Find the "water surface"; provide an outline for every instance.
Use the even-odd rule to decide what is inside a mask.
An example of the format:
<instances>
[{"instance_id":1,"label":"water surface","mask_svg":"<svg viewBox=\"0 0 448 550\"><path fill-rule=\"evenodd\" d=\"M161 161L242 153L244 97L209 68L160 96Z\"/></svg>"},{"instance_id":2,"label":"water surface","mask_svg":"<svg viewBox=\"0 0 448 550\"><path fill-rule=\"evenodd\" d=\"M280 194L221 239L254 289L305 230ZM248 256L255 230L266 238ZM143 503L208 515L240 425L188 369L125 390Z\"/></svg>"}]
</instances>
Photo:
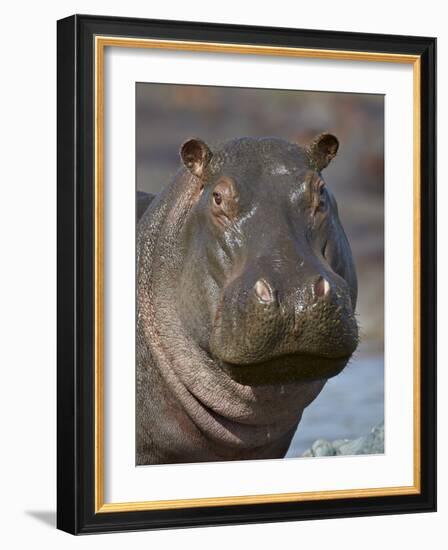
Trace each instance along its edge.
<instances>
[{"instance_id":1,"label":"water surface","mask_svg":"<svg viewBox=\"0 0 448 550\"><path fill-rule=\"evenodd\" d=\"M316 400L304 411L303 416L286 457L294 457L301 456L304 451L309 448L316 439L326 439L330 441L347 438L353 439L367 434L372 427L383 421L384 417L384 361L382 355L364 355L360 353L340 374L329 380Z\"/></svg>"}]
</instances>

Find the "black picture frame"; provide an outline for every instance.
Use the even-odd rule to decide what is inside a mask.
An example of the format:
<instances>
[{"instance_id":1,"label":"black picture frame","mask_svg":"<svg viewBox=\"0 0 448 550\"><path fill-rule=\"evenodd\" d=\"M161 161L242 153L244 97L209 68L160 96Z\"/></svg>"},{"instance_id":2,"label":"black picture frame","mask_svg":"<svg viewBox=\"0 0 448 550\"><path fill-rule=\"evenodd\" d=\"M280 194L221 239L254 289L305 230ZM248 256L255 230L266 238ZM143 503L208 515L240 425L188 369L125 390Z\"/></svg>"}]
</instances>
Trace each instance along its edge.
<instances>
[{"instance_id":1,"label":"black picture frame","mask_svg":"<svg viewBox=\"0 0 448 550\"><path fill-rule=\"evenodd\" d=\"M436 38L261 27L78 15L57 21L57 82L58 104L57 109L58 247L58 277L57 310L58 321L57 424L58 449L57 464L57 527L72 534L181 527L299 520L436 511L436 148ZM420 490L418 494L379 496L302 501L152 510L118 511L97 513L95 506L95 407L94 348L95 208L94 201L95 145L94 109L94 40L96 35L268 46L411 55L420 57L420 166L421 196L420 217L421 251L420 326L421 356L420 383L421 392L420 425Z\"/></svg>"}]
</instances>

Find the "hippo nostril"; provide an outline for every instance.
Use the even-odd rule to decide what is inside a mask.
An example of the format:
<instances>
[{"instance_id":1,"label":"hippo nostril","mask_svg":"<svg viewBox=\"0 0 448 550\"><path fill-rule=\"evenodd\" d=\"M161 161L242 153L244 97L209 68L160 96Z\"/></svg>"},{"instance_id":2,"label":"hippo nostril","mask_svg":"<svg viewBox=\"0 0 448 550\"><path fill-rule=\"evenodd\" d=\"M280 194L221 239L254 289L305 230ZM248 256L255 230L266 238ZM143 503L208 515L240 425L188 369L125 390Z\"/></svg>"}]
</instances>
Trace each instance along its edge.
<instances>
[{"instance_id":1,"label":"hippo nostril","mask_svg":"<svg viewBox=\"0 0 448 550\"><path fill-rule=\"evenodd\" d=\"M314 292L315 296L319 298L323 298L328 296L330 292L330 285L326 278L320 277L319 277L316 282L314 286Z\"/></svg>"},{"instance_id":2,"label":"hippo nostril","mask_svg":"<svg viewBox=\"0 0 448 550\"><path fill-rule=\"evenodd\" d=\"M260 279L254 284L254 289L257 296L262 302L267 303L274 301L274 294L271 288L264 279Z\"/></svg>"}]
</instances>

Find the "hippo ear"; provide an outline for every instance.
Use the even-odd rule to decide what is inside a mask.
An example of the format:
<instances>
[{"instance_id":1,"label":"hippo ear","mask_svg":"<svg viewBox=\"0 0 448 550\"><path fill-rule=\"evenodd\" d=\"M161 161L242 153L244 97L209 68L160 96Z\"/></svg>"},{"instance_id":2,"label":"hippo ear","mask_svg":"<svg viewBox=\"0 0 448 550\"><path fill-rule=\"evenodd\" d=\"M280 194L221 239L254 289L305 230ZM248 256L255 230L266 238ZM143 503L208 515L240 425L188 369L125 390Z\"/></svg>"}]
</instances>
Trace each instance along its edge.
<instances>
[{"instance_id":1,"label":"hippo ear","mask_svg":"<svg viewBox=\"0 0 448 550\"><path fill-rule=\"evenodd\" d=\"M339 147L339 141L333 134L327 133L322 133L316 137L306 149L312 168L318 171L324 170L336 155Z\"/></svg>"},{"instance_id":2,"label":"hippo ear","mask_svg":"<svg viewBox=\"0 0 448 550\"><path fill-rule=\"evenodd\" d=\"M212 157L212 152L206 143L199 139L195 138L191 138L182 145L180 150L180 154L183 162L186 167L191 173L200 178L203 174Z\"/></svg>"}]
</instances>

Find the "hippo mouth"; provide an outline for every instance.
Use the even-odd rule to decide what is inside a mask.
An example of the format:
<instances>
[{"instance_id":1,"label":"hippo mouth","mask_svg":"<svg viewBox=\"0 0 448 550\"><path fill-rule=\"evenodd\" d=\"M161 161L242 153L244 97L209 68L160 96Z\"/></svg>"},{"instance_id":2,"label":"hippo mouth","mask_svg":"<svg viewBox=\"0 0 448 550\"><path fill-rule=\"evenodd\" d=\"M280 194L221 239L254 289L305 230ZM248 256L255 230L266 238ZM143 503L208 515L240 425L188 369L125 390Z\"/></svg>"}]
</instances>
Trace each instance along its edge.
<instances>
[{"instance_id":1,"label":"hippo mouth","mask_svg":"<svg viewBox=\"0 0 448 550\"><path fill-rule=\"evenodd\" d=\"M288 354L265 361L248 364L235 364L222 361L221 366L235 381L241 384L254 386L265 385L274 385L307 382L332 378L340 373L345 367L350 359L351 355L339 357L328 357L306 354Z\"/></svg>"}]
</instances>

